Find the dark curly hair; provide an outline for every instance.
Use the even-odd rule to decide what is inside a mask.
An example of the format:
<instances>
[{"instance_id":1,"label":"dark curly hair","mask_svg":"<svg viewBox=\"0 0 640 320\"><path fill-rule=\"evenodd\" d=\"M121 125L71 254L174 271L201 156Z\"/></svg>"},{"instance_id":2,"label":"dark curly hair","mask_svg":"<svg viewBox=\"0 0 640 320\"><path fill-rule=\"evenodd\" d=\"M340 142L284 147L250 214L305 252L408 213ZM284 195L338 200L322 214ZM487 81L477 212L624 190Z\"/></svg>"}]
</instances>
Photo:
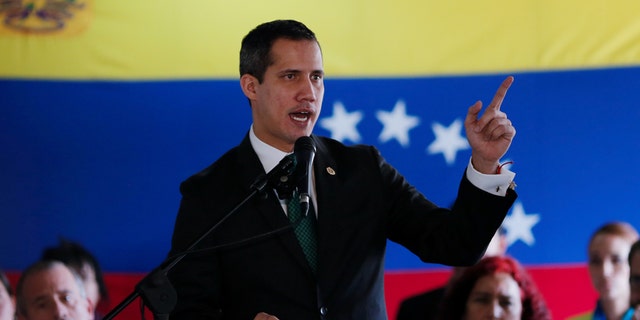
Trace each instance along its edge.
<instances>
[{"instance_id":1,"label":"dark curly hair","mask_svg":"<svg viewBox=\"0 0 640 320\"><path fill-rule=\"evenodd\" d=\"M551 314L541 294L530 276L522 266L513 258L507 256L482 258L477 264L466 269L460 277L455 281L450 283L441 306L440 313L438 318L450 320L462 319L466 310L467 301L477 281L484 276L502 272L509 274L517 282L521 293L522 311L521 320L544 320L551 319Z\"/></svg>"}]
</instances>

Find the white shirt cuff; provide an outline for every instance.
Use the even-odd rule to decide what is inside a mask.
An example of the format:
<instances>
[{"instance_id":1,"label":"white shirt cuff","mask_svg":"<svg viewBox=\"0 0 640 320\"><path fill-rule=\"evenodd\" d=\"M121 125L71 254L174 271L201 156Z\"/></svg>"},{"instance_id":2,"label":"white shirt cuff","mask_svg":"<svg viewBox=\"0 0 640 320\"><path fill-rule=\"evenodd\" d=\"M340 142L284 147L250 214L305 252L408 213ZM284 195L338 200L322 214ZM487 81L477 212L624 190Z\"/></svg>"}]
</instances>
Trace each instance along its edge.
<instances>
[{"instance_id":1,"label":"white shirt cuff","mask_svg":"<svg viewBox=\"0 0 640 320\"><path fill-rule=\"evenodd\" d=\"M472 184L478 188L494 195L505 196L510 184L514 181L515 173L504 167L501 170L500 174L484 174L474 169L470 159L466 172L466 177Z\"/></svg>"}]
</instances>

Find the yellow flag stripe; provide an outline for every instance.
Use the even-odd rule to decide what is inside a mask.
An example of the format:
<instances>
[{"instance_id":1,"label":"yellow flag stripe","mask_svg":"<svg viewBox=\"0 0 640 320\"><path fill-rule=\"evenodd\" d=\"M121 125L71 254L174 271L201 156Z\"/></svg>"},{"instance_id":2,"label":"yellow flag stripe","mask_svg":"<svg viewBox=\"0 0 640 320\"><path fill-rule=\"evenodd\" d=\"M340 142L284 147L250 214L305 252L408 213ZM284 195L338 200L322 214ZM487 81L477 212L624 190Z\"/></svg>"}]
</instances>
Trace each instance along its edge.
<instances>
[{"instance_id":1,"label":"yellow flag stripe","mask_svg":"<svg viewBox=\"0 0 640 320\"><path fill-rule=\"evenodd\" d=\"M240 2L216 0L165 0L143 1L111 0L107 1L85 0L86 7L76 15L86 24L66 33L27 34L4 28L0 33L1 54L0 77L33 78L124 79L234 78L238 76L238 55L241 38L259 23L275 19L290 18L302 21L315 31L322 45L326 72L332 76L369 76L376 77L484 73L638 65L640 61L640 0L595 1L564 0L482 1L467 0L445 1L396 1L328 0L313 3L289 0L253 0Z\"/></svg>"}]
</instances>

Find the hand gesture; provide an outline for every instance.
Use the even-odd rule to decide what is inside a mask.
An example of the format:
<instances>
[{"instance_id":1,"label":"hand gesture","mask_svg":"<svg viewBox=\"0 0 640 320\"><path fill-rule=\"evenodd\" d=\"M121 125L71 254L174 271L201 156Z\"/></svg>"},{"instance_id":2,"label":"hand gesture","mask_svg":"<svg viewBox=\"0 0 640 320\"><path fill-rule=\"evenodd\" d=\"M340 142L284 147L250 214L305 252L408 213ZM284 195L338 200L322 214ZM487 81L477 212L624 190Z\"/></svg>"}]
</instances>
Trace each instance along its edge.
<instances>
[{"instance_id":1,"label":"hand gesture","mask_svg":"<svg viewBox=\"0 0 640 320\"><path fill-rule=\"evenodd\" d=\"M510 75L502 83L498 89L493 99L479 119L479 114L482 108L482 102L478 101L469 108L465 121L465 129L468 141L472 149L472 163L474 168L480 172L486 174L495 174L499 165L499 161L507 151L515 135L516 131L506 114L500 110L501 105L503 101L507 91L515 79Z\"/></svg>"}]
</instances>

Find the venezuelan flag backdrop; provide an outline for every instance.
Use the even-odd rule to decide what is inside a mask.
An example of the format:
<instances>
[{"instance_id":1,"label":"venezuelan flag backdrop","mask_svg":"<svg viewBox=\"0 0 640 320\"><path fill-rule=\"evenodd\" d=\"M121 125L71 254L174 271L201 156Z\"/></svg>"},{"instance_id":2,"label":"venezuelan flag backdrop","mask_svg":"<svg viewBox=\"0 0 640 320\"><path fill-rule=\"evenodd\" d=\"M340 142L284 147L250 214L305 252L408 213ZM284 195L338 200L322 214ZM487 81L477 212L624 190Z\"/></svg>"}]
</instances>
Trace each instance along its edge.
<instances>
[{"instance_id":1,"label":"venezuelan flag backdrop","mask_svg":"<svg viewBox=\"0 0 640 320\"><path fill-rule=\"evenodd\" d=\"M239 142L250 126L250 109L237 84L238 55L241 38L258 23L281 18L300 19L319 35L327 73L324 109L315 133L334 137L348 144L362 143L378 145L384 156L433 201L445 207L451 203L470 154L461 125L468 106L480 99L487 105L505 75L516 76L503 106L519 131L506 160L513 160L520 197L505 222L510 253L530 269L557 319L592 308L596 299L585 269L586 245L590 233L605 221L625 220L640 228L640 165L640 18L640 1L470 1L325 1L308 4L298 1L131 1L63 0L0 3L0 171L0 206L3 212L3 230L0 234L0 266L16 275L62 236L81 242L96 254L109 277L113 306L131 291L138 278L160 263L169 249L171 233L180 197L177 187L182 180L206 166ZM423 264L402 248L390 242L387 259L387 306L392 320L402 298L446 282L447 267ZM122 318L136 318L134 311Z\"/></svg>"}]
</instances>

